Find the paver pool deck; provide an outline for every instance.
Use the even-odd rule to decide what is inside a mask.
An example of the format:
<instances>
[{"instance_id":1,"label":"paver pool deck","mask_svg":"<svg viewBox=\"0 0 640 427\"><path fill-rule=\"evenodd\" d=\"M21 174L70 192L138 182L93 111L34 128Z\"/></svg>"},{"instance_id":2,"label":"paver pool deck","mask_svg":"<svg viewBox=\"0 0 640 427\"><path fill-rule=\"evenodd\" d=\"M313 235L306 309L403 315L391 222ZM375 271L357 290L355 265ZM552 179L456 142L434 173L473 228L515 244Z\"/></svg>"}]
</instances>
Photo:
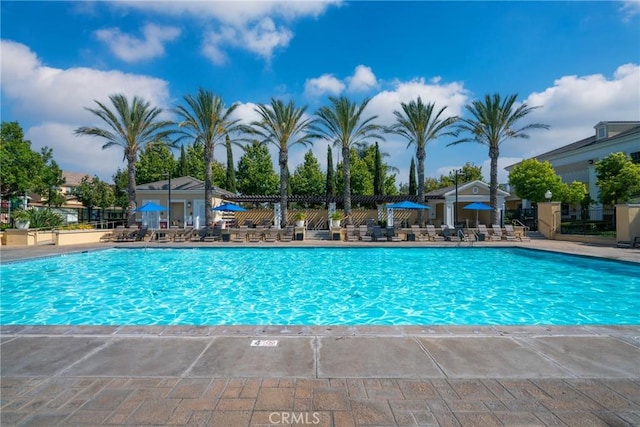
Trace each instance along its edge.
<instances>
[{"instance_id":1,"label":"paver pool deck","mask_svg":"<svg viewBox=\"0 0 640 427\"><path fill-rule=\"evenodd\" d=\"M0 325L1 425L169 425L268 426L293 425L350 426L442 425L447 426L589 426L640 426L640 326L404 326L392 327L266 326L210 326L192 327L168 326L18 326ZM640 251L554 241L532 241L521 246L640 262ZM2 261L110 247L104 244L66 247L1 248ZM277 346L250 346L254 340L277 341Z\"/></svg>"}]
</instances>

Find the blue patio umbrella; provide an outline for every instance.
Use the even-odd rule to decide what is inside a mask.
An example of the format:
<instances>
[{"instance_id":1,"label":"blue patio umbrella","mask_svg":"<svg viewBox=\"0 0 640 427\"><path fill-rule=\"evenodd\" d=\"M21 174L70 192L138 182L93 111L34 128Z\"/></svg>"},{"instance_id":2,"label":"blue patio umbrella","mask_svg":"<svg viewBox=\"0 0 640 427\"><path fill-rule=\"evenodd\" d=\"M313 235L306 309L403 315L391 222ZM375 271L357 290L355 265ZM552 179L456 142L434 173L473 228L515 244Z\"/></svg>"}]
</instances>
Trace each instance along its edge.
<instances>
[{"instance_id":1,"label":"blue patio umbrella","mask_svg":"<svg viewBox=\"0 0 640 427\"><path fill-rule=\"evenodd\" d=\"M135 212L154 212L165 211L168 209L165 207L157 204L153 202L148 202L143 205L135 210Z\"/></svg>"},{"instance_id":2,"label":"blue patio umbrella","mask_svg":"<svg viewBox=\"0 0 640 427\"><path fill-rule=\"evenodd\" d=\"M397 203L388 205L386 206L387 208L396 209L432 209L428 206L416 203L411 201L406 200Z\"/></svg>"},{"instance_id":3,"label":"blue patio umbrella","mask_svg":"<svg viewBox=\"0 0 640 427\"><path fill-rule=\"evenodd\" d=\"M492 207L482 203L477 202L469 204L463 207L463 209L474 210L476 211L476 228L478 224L478 217L479 211L489 211L493 210Z\"/></svg>"},{"instance_id":4,"label":"blue patio umbrella","mask_svg":"<svg viewBox=\"0 0 640 427\"><path fill-rule=\"evenodd\" d=\"M408 200L405 200L400 202L392 204L386 206L387 209L432 209L428 206L424 205L413 202ZM388 211L388 225L393 227L393 216L392 211Z\"/></svg>"},{"instance_id":5,"label":"blue patio umbrella","mask_svg":"<svg viewBox=\"0 0 640 427\"><path fill-rule=\"evenodd\" d=\"M210 209L216 211L229 212L239 212L246 211L246 209L234 204L230 203L224 203L220 205L212 208Z\"/></svg>"}]
</instances>

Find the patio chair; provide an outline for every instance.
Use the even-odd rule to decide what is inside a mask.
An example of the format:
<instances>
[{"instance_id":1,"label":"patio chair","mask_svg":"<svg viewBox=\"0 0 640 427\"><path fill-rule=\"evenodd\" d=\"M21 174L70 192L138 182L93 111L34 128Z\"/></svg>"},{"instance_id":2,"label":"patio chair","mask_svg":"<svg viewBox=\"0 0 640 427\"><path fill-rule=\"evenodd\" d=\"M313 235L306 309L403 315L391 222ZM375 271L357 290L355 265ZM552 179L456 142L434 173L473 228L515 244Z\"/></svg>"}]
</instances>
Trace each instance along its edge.
<instances>
[{"instance_id":1,"label":"patio chair","mask_svg":"<svg viewBox=\"0 0 640 427\"><path fill-rule=\"evenodd\" d=\"M207 228L204 236L202 240L202 241L207 242L212 242L219 241L221 238L221 227L216 226Z\"/></svg>"},{"instance_id":2,"label":"patio chair","mask_svg":"<svg viewBox=\"0 0 640 427\"><path fill-rule=\"evenodd\" d=\"M255 229L250 229L248 232L248 238L249 242L254 243L258 243L262 241L262 237L264 229L264 227L262 226L256 226Z\"/></svg>"},{"instance_id":3,"label":"patio chair","mask_svg":"<svg viewBox=\"0 0 640 427\"><path fill-rule=\"evenodd\" d=\"M636 236L633 241L618 241L616 246L619 248L640 248L640 236Z\"/></svg>"},{"instance_id":4,"label":"patio chair","mask_svg":"<svg viewBox=\"0 0 640 427\"><path fill-rule=\"evenodd\" d=\"M187 239L192 230L192 228L188 228L184 229L185 228L181 229L178 229L175 234L173 238L174 243L175 242L185 242Z\"/></svg>"},{"instance_id":5,"label":"patio chair","mask_svg":"<svg viewBox=\"0 0 640 427\"><path fill-rule=\"evenodd\" d=\"M500 236L496 236L495 234L490 234L488 230L484 224L478 224L477 229L478 227L478 232L485 235L485 239L489 239L494 241L501 240Z\"/></svg>"},{"instance_id":6,"label":"patio chair","mask_svg":"<svg viewBox=\"0 0 640 427\"><path fill-rule=\"evenodd\" d=\"M294 227L292 226L287 226L284 230L280 232L279 236L281 242L290 242L293 240L294 234Z\"/></svg>"},{"instance_id":7,"label":"patio chair","mask_svg":"<svg viewBox=\"0 0 640 427\"><path fill-rule=\"evenodd\" d=\"M438 234L436 230L434 225L428 224L426 225L426 229L427 235L429 240L436 241L444 241L445 239L443 235Z\"/></svg>"},{"instance_id":8,"label":"patio chair","mask_svg":"<svg viewBox=\"0 0 640 427\"><path fill-rule=\"evenodd\" d=\"M382 229L380 226L376 225L373 227L372 236L373 241L386 241L386 238L383 236Z\"/></svg>"},{"instance_id":9,"label":"patio chair","mask_svg":"<svg viewBox=\"0 0 640 427\"><path fill-rule=\"evenodd\" d=\"M428 241L429 237L425 230L421 228L418 224L414 224L410 226L413 234L414 234L416 242L417 241Z\"/></svg>"},{"instance_id":10,"label":"patio chair","mask_svg":"<svg viewBox=\"0 0 640 427\"><path fill-rule=\"evenodd\" d=\"M397 242L403 241L402 240L395 232L395 228L391 227L388 227L386 232L387 238L388 241Z\"/></svg>"},{"instance_id":11,"label":"patio chair","mask_svg":"<svg viewBox=\"0 0 640 427\"><path fill-rule=\"evenodd\" d=\"M249 227L246 225L242 225L237 231L233 240L233 242L241 243L247 241L247 236Z\"/></svg>"},{"instance_id":12,"label":"patio chair","mask_svg":"<svg viewBox=\"0 0 640 427\"><path fill-rule=\"evenodd\" d=\"M442 231L442 235L445 239L447 241L458 242L462 241L461 240L460 234L459 234L457 229L453 228L449 228L446 224L441 225Z\"/></svg>"},{"instance_id":13,"label":"patio chair","mask_svg":"<svg viewBox=\"0 0 640 427\"><path fill-rule=\"evenodd\" d=\"M206 234L206 229L194 229L191 234L190 238L188 239L192 242L202 242Z\"/></svg>"},{"instance_id":14,"label":"patio chair","mask_svg":"<svg viewBox=\"0 0 640 427\"><path fill-rule=\"evenodd\" d=\"M356 233L355 226L353 225L347 225L346 228L346 241L358 241L359 237Z\"/></svg>"},{"instance_id":15,"label":"patio chair","mask_svg":"<svg viewBox=\"0 0 640 427\"><path fill-rule=\"evenodd\" d=\"M505 232L504 236L505 236L507 241L516 241L517 239L513 225L509 224L505 224L504 228Z\"/></svg>"},{"instance_id":16,"label":"patio chair","mask_svg":"<svg viewBox=\"0 0 640 427\"><path fill-rule=\"evenodd\" d=\"M268 228L264 230L263 235L264 241L270 243L277 242L277 232L274 230Z\"/></svg>"},{"instance_id":17,"label":"patio chair","mask_svg":"<svg viewBox=\"0 0 640 427\"><path fill-rule=\"evenodd\" d=\"M497 236L495 240L502 240L503 237L505 237L500 226L496 224L492 224L493 236ZM492 240L494 240L493 237Z\"/></svg>"},{"instance_id":18,"label":"patio chair","mask_svg":"<svg viewBox=\"0 0 640 427\"><path fill-rule=\"evenodd\" d=\"M358 227L358 231L359 239L362 241L366 241L371 242L373 237L369 234L367 225L361 225Z\"/></svg>"}]
</instances>

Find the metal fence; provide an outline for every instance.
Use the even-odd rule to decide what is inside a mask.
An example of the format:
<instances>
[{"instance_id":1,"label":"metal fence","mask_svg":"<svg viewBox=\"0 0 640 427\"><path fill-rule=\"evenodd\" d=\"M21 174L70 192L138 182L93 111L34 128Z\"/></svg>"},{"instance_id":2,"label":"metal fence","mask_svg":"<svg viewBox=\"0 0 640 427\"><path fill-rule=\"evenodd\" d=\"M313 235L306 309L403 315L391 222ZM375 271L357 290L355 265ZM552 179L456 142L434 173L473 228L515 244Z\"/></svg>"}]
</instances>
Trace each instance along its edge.
<instances>
[{"instance_id":1,"label":"metal fence","mask_svg":"<svg viewBox=\"0 0 640 427\"><path fill-rule=\"evenodd\" d=\"M576 212L575 215L569 218L562 218L561 229L562 234L611 236L616 236L616 229L615 208L593 208L591 209L583 209Z\"/></svg>"}]
</instances>

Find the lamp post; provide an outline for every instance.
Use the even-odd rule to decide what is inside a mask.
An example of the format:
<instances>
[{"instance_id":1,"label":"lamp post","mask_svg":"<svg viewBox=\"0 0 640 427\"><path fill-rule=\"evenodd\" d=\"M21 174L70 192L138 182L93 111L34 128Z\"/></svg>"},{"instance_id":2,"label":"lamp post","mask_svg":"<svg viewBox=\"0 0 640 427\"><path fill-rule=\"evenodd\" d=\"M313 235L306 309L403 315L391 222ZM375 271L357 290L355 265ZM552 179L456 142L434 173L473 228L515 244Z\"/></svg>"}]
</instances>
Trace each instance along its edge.
<instances>
[{"instance_id":1,"label":"lamp post","mask_svg":"<svg viewBox=\"0 0 640 427\"><path fill-rule=\"evenodd\" d=\"M544 195L547 200L547 202L551 202L552 196L552 192L549 190L547 190Z\"/></svg>"},{"instance_id":2,"label":"lamp post","mask_svg":"<svg viewBox=\"0 0 640 427\"><path fill-rule=\"evenodd\" d=\"M458 175L462 173L464 171L461 169L456 169L455 171L454 169L455 183L455 197L454 214L455 220L454 227L457 225L458 221Z\"/></svg>"}]
</instances>

